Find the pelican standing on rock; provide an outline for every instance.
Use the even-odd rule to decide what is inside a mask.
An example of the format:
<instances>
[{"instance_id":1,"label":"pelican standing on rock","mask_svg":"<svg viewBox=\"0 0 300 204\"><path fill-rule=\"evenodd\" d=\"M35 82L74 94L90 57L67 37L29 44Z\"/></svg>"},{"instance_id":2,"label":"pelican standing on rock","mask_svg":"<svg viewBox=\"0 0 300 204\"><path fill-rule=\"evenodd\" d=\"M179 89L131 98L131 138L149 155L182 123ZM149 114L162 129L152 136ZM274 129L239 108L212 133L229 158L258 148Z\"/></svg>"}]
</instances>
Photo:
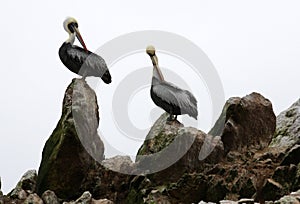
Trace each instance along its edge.
<instances>
[{"instance_id":1,"label":"pelican standing on rock","mask_svg":"<svg viewBox=\"0 0 300 204\"><path fill-rule=\"evenodd\" d=\"M170 114L169 121L177 120L177 115L187 114L197 120L198 113L197 108L197 101L193 95L193 94L186 90L181 89L170 83L165 81L161 71L158 65L158 59L155 53L155 48L152 46L148 46L146 49L147 54L149 55L152 61L153 65L153 72L151 88L150 93L151 93L151 97L153 101L156 105L160 107Z\"/></svg>"},{"instance_id":2,"label":"pelican standing on rock","mask_svg":"<svg viewBox=\"0 0 300 204\"><path fill-rule=\"evenodd\" d=\"M84 79L88 76L92 76L99 77L107 84L111 83L111 76L108 69L106 64L103 58L96 54L91 52L88 50L78 29L78 23L73 17L68 17L63 24L64 28L69 35L69 37L62 45L59 50L59 56L64 65L71 71L77 74L82 76L82 79ZM75 35L83 47L82 48L73 44L75 40Z\"/></svg>"}]
</instances>

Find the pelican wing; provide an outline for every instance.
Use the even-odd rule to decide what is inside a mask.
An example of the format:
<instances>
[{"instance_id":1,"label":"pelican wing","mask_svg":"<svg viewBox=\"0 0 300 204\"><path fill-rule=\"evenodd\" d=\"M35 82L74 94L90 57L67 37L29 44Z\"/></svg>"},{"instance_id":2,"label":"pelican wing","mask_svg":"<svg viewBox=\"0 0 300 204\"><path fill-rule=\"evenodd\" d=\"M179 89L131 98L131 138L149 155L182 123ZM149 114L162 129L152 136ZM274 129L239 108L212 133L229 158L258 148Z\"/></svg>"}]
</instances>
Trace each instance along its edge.
<instances>
[{"instance_id":1,"label":"pelican wing","mask_svg":"<svg viewBox=\"0 0 300 204\"><path fill-rule=\"evenodd\" d=\"M68 56L78 63L80 63L82 67L79 72L83 74L84 73L88 75L88 76L92 76L101 77L105 82L109 81L110 83L111 77L109 71L105 62L103 58L100 56L89 51L87 51L80 47L72 45L73 49L68 49L67 52Z\"/></svg>"},{"instance_id":2,"label":"pelican wing","mask_svg":"<svg viewBox=\"0 0 300 204\"><path fill-rule=\"evenodd\" d=\"M197 101L193 95L188 91L187 90L183 90L170 83L166 82L161 82L161 83L154 86L153 87L153 92L159 97L163 100L170 104L177 106L178 106L183 114L187 113L188 114L196 117L198 113L197 110Z\"/></svg>"}]
</instances>

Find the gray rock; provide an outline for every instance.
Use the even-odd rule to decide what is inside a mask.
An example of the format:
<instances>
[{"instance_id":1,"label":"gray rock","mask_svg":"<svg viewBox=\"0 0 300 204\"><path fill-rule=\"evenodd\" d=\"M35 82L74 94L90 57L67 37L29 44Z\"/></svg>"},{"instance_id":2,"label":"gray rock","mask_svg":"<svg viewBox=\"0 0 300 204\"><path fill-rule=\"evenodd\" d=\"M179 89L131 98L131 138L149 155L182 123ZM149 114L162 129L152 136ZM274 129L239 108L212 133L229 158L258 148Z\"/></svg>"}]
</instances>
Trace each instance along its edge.
<instances>
[{"instance_id":1,"label":"gray rock","mask_svg":"<svg viewBox=\"0 0 300 204\"><path fill-rule=\"evenodd\" d=\"M276 204L300 204L300 202L297 200L298 199L292 196L285 196L274 202Z\"/></svg>"},{"instance_id":2,"label":"gray rock","mask_svg":"<svg viewBox=\"0 0 300 204\"><path fill-rule=\"evenodd\" d=\"M97 132L99 121L99 117L97 99L95 93L84 80L78 79L74 79L67 89L64 96L62 115L54 131L45 144L43 151L42 160L39 169L37 184L37 193L41 196L45 190L53 190L59 198L70 200L77 198L86 190L82 190L81 185L87 174L90 167L94 165L96 160L100 162L104 157L104 145Z\"/></svg>"},{"instance_id":3,"label":"gray rock","mask_svg":"<svg viewBox=\"0 0 300 204\"><path fill-rule=\"evenodd\" d=\"M92 200L92 196L90 192L87 191L83 193L82 196L75 201L76 204L90 204Z\"/></svg>"},{"instance_id":4,"label":"gray rock","mask_svg":"<svg viewBox=\"0 0 300 204\"><path fill-rule=\"evenodd\" d=\"M129 156L121 156L120 155L107 159L103 160L101 163L103 166L107 168L116 172L126 173L130 174L130 172L133 167L132 168L133 163Z\"/></svg>"},{"instance_id":5,"label":"gray rock","mask_svg":"<svg viewBox=\"0 0 300 204\"><path fill-rule=\"evenodd\" d=\"M35 193L34 194L30 194L26 199L24 202L24 204L43 204L43 200Z\"/></svg>"},{"instance_id":6,"label":"gray rock","mask_svg":"<svg viewBox=\"0 0 300 204\"><path fill-rule=\"evenodd\" d=\"M37 174L35 170L29 170L23 175L21 179L17 184L16 187L7 195L14 198L25 199L27 195L27 193L30 194L34 192L36 187Z\"/></svg>"},{"instance_id":7,"label":"gray rock","mask_svg":"<svg viewBox=\"0 0 300 204\"><path fill-rule=\"evenodd\" d=\"M67 202L63 202L63 204L92 204L92 196L90 192L87 191L85 192L75 201Z\"/></svg>"},{"instance_id":8,"label":"gray rock","mask_svg":"<svg viewBox=\"0 0 300 204\"><path fill-rule=\"evenodd\" d=\"M286 110L282 112L277 116L275 137L273 139L271 143L271 146L276 147L282 147L289 148L295 145L296 144L300 144L300 99L293 104L293 105Z\"/></svg>"},{"instance_id":9,"label":"gray rock","mask_svg":"<svg viewBox=\"0 0 300 204\"><path fill-rule=\"evenodd\" d=\"M43 200L45 204L59 204L59 201L57 197L53 191L48 190L46 191L42 194L42 200Z\"/></svg>"}]
</instances>

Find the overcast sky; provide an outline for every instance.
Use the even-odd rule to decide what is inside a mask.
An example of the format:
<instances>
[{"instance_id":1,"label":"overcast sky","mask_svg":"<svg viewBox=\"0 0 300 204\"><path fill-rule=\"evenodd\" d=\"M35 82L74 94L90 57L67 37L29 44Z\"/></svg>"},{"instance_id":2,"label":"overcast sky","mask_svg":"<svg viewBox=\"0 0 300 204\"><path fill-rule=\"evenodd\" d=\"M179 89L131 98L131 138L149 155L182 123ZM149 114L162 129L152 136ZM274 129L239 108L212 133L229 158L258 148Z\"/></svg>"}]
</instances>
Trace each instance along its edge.
<instances>
[{"instance_id":1,"label":"overcast sky","mask_svg":"<svg viewBox=\"0 0 300 204\"><path fill-rule=\"evenodd\" d=\"M63 20L68 16L74 16L79 22L80 30L89 49L93 51L112 39L127 33L144 30L159 30L171 32L183 36L193 42L203 50L214 65L222 81L226 99L232 96L243 96L255 91L260 93L272 101L274 110L277 114L288 107L299 98L300 36L300 2L296 0L193 0L180 1L168 0L161 1L157 0L147 1L134 0L102 1L41 1L33 0L19 1L11 0L2 2L0 7L1 45L1 64L2 76L0 82L1 101L0 112L0 164L0 174L2 181L2 190L6 193L14 187L24 172L30 169L38 169L44 144L55 127L61 115L61 106L65 89L75 75L65 68L60 61L58 55L58 49L67 36L62 26ZM125 78L114 69L112 73L114 79ZM202 129L209 130L211 122ZM101 98L107 102L112 99ZM144 60L149 60L146 55Z\"/></svg>"}]
</instances>

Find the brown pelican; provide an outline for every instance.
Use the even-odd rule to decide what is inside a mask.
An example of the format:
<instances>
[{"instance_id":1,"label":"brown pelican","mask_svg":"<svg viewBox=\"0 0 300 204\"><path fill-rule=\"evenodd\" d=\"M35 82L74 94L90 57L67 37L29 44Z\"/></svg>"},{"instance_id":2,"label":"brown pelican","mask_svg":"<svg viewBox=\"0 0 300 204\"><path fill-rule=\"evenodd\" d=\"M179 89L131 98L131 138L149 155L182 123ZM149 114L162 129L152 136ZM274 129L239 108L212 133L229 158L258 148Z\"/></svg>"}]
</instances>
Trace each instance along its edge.
<instances>
[{"instance_id":1,"label":"brown pelican","mask_svg":"<svg viewBox=\"0 0 300 204\"><path fill-rule=\"evenodd\" d=\"M170 83L165 81L161 71L158 65L158 59L155 53L155 48L152 46L148 46L146 49L147 54L149 55L152 61L153 65L153 72L151 88L150 93L151 93L151 97L153 101L156 105L160 107L170 114L170 116L168 120L172 121L177 119L177 115L187 114L197 120L198 111L197 110L197 101L193 95L189 91L181 89Z\"/></svg>"},{"instance_id":2,"label":"brown pelican","mask_svg":"<svg viewBox=\"0 0 300 204\"><path fill-rule=\"evenodd\" d=\"M74 18L70 17L65 20L63 24L64 28L69 35L69 37L62 45L59 50L59 56L64 65L71 71L79 75L84 79L88 76L100 77L105 83L109 84L111 81L111 76L108 69L106 64L103 58L98 55L87 50L86 46L80 33L78 29L78 23ZM75 35L83 47L82 48L73 44L75 40Z\"/></svg>"}]
</instances>

